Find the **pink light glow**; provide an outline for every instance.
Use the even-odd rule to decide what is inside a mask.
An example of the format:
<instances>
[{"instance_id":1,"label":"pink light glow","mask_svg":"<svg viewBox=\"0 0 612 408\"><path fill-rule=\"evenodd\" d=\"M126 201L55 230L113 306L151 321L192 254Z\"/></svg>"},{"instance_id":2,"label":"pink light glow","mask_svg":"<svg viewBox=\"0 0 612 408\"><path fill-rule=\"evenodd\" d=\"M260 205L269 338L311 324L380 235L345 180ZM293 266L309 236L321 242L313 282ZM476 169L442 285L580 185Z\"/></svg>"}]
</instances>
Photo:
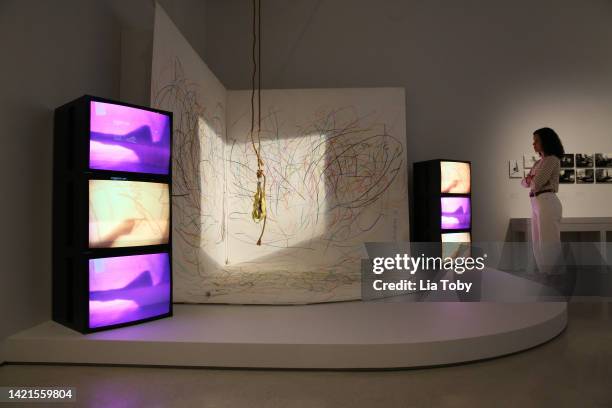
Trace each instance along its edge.
<instances>
[{"instance_id":1,"label":"pink light glow","mask_svg":"<svg viewBox=\"0 0 612 408\"><path fill-rule=\"evenodd\" d=\"M170 261L168 253L153 253L155 254L135 255L89 259L89 327L93 328L133 322L166 314L170 311L171 291Z\"/></svg>"},{"instance_id":2,"label":"pink light glow","mask_svg":"<svg viewBox=\"0 0 612 408\"><path fill-rule=\"evenodd\" d=\"M154 143L160 141L168 123L168 116L142 109L134 108L121 105L99 102L92 102L91 107L91 117L90 130L93 132L118 135L125 135L143 126L148 126L151 131L151 138Z\"/></svg>"},{"instance_id":3,"label":"pink light glow","mask_svg":"<svg viewBox=\"0 0 612 408\"><path fill-rule=\"evenodd\" d=\"M91 169L162 174L168 174L170 161L171 139L171 116L155 112L142 108L135 108L117 104L92 101L90 107L90 142L89 165Z\"/></svg>"},{"instance_id":4,"label":"pink light glow","mask_svg":"<svg viewBox=\"0 0 612 408\"><path fill-rule=\"evenodd\" d=\"M115 300L105 301L89 301L90 327L97 327L111 325L123 319L125 315L135 312L139 306L134 300L116 299Z\"/></svg>"},{"instance_id":5,"label":"pink light glow","mask_svg":"<svg viewBox=\"0 0 612 408\"><path fill-rule=\"evenodd\" d=\"M468 229L471 225L471 212L470 197L441 197L441 225L442 229Z\"/></svg>"},{"instance_id":6,"label":"pink light glow","mask_svg":"<svg viewBox=\"0 0 612 408\"><path fill-rule=\"evenodd\" d=\"M138 163L140 160L134 151L124 147L115 145L109 145L95 141L90 141L90 149L96 152L96 159L103 162L108 162L117 161L125 163Z\"/></svg>"},{"instance_id":7,"label":"pink light glow","mask_svg":"<svg viewBox=\"0 0 612 408\"><path fill-rule=\"evenodd\" d=\"M148 255L137 255L120 257L100 258L90 260L90 266L89 287L90 291L103 291L123 288L145 271L149 272L151 276L153 285L157 285L161 282L166 271L166 266L168 261L167 254L152 254Z\"/></svg>"}]
</instances>

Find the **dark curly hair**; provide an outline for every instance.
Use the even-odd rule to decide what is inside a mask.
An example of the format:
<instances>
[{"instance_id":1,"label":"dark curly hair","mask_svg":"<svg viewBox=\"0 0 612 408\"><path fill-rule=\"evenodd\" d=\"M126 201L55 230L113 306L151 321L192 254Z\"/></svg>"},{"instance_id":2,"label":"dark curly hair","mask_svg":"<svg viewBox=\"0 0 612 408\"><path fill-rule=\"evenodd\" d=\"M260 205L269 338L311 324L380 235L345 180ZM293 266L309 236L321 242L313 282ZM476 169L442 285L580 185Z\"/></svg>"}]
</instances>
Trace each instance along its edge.
<instances>
[{"instance_id":1,"label":"dark curly hair","mask_svg":"<svg viewBox=\"0 0 612 408\"><path fill-rule=\"evenodd\" d=\"M552 155L557 156L560 160L565 152L561 141L557 133L551 128L546 127L536 130L533 134L539 136L542 149L544 154L548 155Z\"/></svg>"}]
</instances>

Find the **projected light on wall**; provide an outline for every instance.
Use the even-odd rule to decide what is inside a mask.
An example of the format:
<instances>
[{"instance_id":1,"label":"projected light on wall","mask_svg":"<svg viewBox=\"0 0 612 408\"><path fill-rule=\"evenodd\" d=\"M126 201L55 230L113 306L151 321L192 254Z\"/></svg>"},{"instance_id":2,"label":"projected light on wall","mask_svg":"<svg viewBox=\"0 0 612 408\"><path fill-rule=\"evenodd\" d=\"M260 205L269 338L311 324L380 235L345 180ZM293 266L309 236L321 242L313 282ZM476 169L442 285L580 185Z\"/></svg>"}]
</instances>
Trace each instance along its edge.
<instances>
[{"instance_id":1,"label":"projected light on wall","mask_svg":"<svg viewBox=\"0 0 612 408\"><path fill-rule=\"evenodd\" d=\"M441 181L440 188L441 193L468 194L471 192L470 174L470 164L465 162L440 161L440 177Z\"/></svg>"},{"instance_id":2,"label":"projected light on wall","mask_svg":"<svg viewBox=\"0 0 612 408\"><path fill-rule=\"evenodd\" d=\"M441 197L441 228L445 230L449 229L452 230L469 229L471 225L471 214L470 197Z\"/></svg>"},{"instance_id":3,"label":"projected light on wall","mask_svg":"<svg viewBox=\"0 0 612 408\"><path fill-rule=\"evenodd\" d=\"M89 259L89 329L97 328L142 320L169 313L171 288L170 281L170 261L167 253L149 254Z\"/></svg>"},{"instance_id":4,"label":"projected light on wall","mask_svg":"<svg viewBox=\"0 0 612 408\"><path fill-rule=\"evenodd\" d=\"M171 142L170 117L167 115L143 109L116 104L96 101L90 101L90 126L89 165L90 169L161 174L168 174L170 161L170 146Z\"/></svg>"},{"instance_id":5,"label":"projected light on wall","mask_svg":"<svg viewBox=\"0 0 612 408\"><path fill-rule=\"evenodd\" d=\"M113 180L89 180L89 244L90 248L139 246L164 244L168 242L170 205L169 188L168 184L162 183Z\"/></svg>"}]
</instances>

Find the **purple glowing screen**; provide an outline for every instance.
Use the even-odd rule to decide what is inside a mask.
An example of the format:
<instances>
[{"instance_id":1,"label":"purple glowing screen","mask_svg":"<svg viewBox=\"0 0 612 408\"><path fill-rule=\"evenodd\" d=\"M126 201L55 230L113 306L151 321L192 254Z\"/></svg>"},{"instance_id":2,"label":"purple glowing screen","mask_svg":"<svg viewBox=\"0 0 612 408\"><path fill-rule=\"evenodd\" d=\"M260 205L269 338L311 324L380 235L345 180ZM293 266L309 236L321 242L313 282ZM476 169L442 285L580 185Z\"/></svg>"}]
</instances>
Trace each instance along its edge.
<instances>
[{"instance_id":1,"label":"purple glowing screen","mask_svg":"<svg viewBox=\"0 0 612 408\"><path fill-rule=\"evenodd\" d=\"M168 313L170 309L170 262L168 253L151 254L89 259L89 328L95 328L136 321L161 315Z\"/></svg>"},{"instance_id":2,"label":"purple glowing screen","mask_svg":"<svg viewBox=\"0 0 612 408\"><path fill-rule=\"evenodd\" d=\"M149 173L156 174L168 174L170 159L170 116L146 110L114 104L92 101L90 107L90 150L89 165L91 169Z\"/></svg>"},{"instance_id":3,"label":"purple glowing screen","mask_svg":"<svg viewBox=\"0 0 612 408\"><path fill-rule=\"evenodd\" d=\"M444 229L456 230L461 229L469 229L471 225L471 212L470 197L441 197L441 228Z\"/></svg>"}]
</instances>

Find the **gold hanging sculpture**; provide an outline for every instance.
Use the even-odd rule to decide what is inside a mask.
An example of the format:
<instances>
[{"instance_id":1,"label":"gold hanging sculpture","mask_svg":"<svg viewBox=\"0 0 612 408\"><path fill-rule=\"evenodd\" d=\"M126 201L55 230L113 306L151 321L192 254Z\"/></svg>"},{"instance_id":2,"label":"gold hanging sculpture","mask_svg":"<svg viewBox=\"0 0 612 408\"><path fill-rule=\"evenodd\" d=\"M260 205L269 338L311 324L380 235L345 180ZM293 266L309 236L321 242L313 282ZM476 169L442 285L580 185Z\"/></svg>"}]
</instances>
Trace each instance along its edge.
<instances>
[{"instance_id":1,"label":"gold hanging sculpture","mask_svg":"<svg viewBox=\"0 0 612 408\"><path fill-rule=\"evenodd\" d=\"M265 181L262 188L262 183L263 171L258 171L257 189L255 193L254 198L252 215L253 221L260 222L266 218L266 212L265 189Z\"/></svg>"},{"instance_id":2,"label":"gold hanging sculpture","mask_svg":"<svg viewBox=\"0 0 612 408\"><path fill-rule=\"evenodd\" d=\"M263 168L263 162L261 158L261 142L260 138L261 126L261 25L261 0L253 0L253 68L252 82L251 105L251 128L250 135L252 144L257 160L257 170L256 174L257 180L257 185L253 202L252 219L258 223L263 221L262 229L256 245L260 245L266 225L267 216L266 205L266 177ZM257 138L257 147L254 140L255 127L255 92L256 88L255 81L258 72L257 93L258 101L257 105L258 115ZM259 61L259 71L256 67Z\"/></svg>"}]
</instances>

